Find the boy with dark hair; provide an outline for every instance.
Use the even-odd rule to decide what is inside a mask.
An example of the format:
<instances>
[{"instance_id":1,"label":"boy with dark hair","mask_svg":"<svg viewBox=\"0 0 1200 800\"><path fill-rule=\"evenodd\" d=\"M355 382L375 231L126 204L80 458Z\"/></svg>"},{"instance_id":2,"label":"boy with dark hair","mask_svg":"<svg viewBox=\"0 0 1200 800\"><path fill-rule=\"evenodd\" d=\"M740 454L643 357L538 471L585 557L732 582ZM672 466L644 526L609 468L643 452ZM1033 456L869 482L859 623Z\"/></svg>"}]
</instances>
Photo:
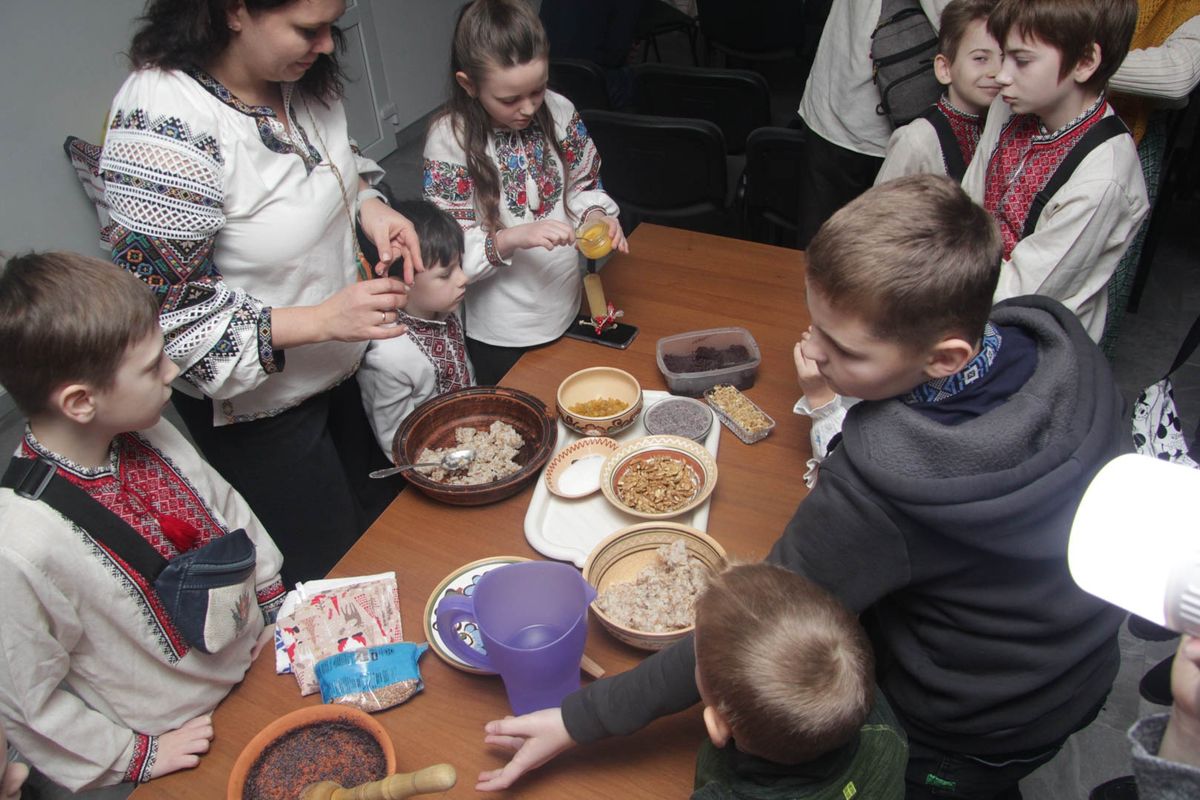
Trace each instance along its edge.
<instances>
[{"instance_id":1,"label":"boy with dark hair","mask_svg":"<svg viewBox=\"0 0 1200 800\"><path fill-rule=\"evenodd\" d=\"M765 800L776 797L809 800L844 798L858 794L878 800L901 799L907 750L904 735L883 697L876 697L872 648L858 620L828 593L806 578L774 565L759 563L733 566L714 576L696 603L696 685L705 708L703 715L710 741L703 743L697 761L694 800L749 797Z\"/></svg>"},{"instance_id":2,"label":"boy with dark hair","mask_svg":"<svg viewBox=\"0 0 1200 800\"><path fill-rule=\"evenodd\" d=\"M267 626L283 596L280 553L243 500L160 415L179 369L165 356L155 297L136 277L103 261L64 252L14 256L0 271L0 381L29 419L18 456L54 469L39 488L0 488L0 586L4 586L5 612L0 618L0 719L15 747L43 777L74 792L124 782L137 783L195 765L214 734L208 713L243 676L270 633ZM258 552L247 584L214 589L207 600L224 645L203 653L184 636L150 580L110 540L61 513L39 494L50 482L65 482L109 511L167 562L243 528Z\"/></svg>"},{"instance_id":3,"label":"boy with dark hair","mask_svg":"<svg viewBox=\"0 0 1200 800\"><path fill-rule=\"evenodd\" d=\"M462 229L449 213L422 199L398 202L395 208L412 222L420 240L421 256L426 270L415 274L405 309L399 310L397 324L407 325L407 332L401 337L371 341L357 375L364 407L382 451L391 455L393 438L400 424L416 406L431 398L450 391L474 385L474 373L466 350L462 322L457 312L466 291L467 279L461 264L464 242ZM392 275L403 276L403 263L391 266Z\"/></svg>"},{"instance_id":4,"label":"boy with dark hair","mask_svg":"<svg viewBox=\"0 0 1200 800\"><path fill-rule=\"evenodd\" d=\"M767 558L815 581L862 618L876 650L878 683L909 736L907 797L991 798L1017 795L1017 781L1053 756L1068 736L1091 722L1111 687L1120 659L1116 636L1123 612L1077 589L1067 569L1066 546L1075 507L1096 470L1131 446L1123 402L1105 359L1069 310L1047 297L1022 297L988 309L999 271L1000 236L990 216L947 178L927 175L901 178L872 189L834 215L809 246L807 286L812 335L802 347L834 391L864 399L847 413L840 441L822 465L820 477ZM482 776L481 788L501 788L571 744L637 730L656 717L695 704L694 651L686 642L653 655L631 672L596 682L565 699L563 707L487 724L487 741L520 747L508 767Z\"/></svg>"},{"instance_id":5,"label":"boy with dark hair","mask_svg":"<svg viewBox=\"0 0 1200 800\"><path fill-rule=\"evenodd\" d=\"M990 212L1001 227L1004 260L995 300L1036 293L1055 298L1077 315L1095 342L1102 337L1107 314L1107 285L1148 207L1146 188L1134 142L1105 99L1106 83L1125 57L1137 18L1137 0L1000 0L988 20L988 29L1003 47L1004 61L996 79L1001 86L1000 100L992 105L979 147L980 157L973 161L962 183L970 195Z\"/></svg>"},{"instance_id":6,"label":"boy with dark hair","mask_svg":"<svg viewBox=\"0 0 1200 800\"><path fill-rule=\"evenodd\" d=\"M983 127L984 115L1000 89L994 78L1000 67L1000 47L987 30L987 19L997 0L953 0L943 10L940 23L938 52L934 60L934 71L938 81L946 87L946 92L939 101L920 117L895 131L888 142L887 155L875 183L913 174L944 174L960 182L974 156Z\"/></svg>"}]
</instances>

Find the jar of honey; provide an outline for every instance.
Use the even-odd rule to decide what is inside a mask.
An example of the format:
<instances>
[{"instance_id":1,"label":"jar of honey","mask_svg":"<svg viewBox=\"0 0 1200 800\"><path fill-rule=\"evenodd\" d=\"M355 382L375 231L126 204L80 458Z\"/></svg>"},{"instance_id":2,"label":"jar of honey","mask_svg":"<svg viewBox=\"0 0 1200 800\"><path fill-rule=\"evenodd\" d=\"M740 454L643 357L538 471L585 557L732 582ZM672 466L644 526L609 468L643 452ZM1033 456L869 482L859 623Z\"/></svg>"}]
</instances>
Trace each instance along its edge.
<instances>
[{"instance_id":1,"label":"jar of honey","mask_svg":"<svg viewBox=\"0 0 1200 800\"><path fill-rule=\"evenodd\" d=\"M613 247L606 221L595 221L584 225L577 232L577 243L579 251L586 257L590 259L599 259L612 252Z\"/></svg>"}]
</instances>

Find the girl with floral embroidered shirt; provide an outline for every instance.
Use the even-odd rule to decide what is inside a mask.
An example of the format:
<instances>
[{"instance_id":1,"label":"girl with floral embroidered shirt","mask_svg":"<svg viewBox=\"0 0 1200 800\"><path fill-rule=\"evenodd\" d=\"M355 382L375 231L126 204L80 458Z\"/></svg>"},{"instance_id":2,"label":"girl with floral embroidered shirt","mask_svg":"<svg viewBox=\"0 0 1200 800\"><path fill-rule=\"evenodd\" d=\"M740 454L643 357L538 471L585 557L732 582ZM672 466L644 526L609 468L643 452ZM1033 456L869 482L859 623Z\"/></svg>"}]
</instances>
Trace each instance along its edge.
<instances>
[{"instance_id":1,"label":"girl with floral embroidered shirt","mask_svg":"<svg viewBox=\"0 0 1200 800\"><path fill-rule=\"evenodd\" d=\"M412 223L386 205L376 188L383 170L355 150L349 138L336 50L341 36L334 23L345 12L346 0L151 0L128 52L135 68L113 100L101 167L112 218L112 259L156 290L167 354L182 370L173 402L205 457L241 492L281 543L289 583L323 576L392 499L401 484L366 480L367 471L390 463L375 446L354 376L369 341L404 334L395 323L405 300L405 282L384 274L398 256L412 269L422 268ZM381 254L373 276L356 249L355 218Z\"/></svg>"},{"instance_id":2,"label":"girl with floral embroidered shirt","mask_svg":"<svg viewBox=\"0 0 1200 800\"><path fill-rule=\"evenodd\" d=\"M466 298L467 343L480 385L496 383L527 348L554 341L572 324L578 310L583 275L575 245L575 228L584 221L606 221L615 250L629 251L618 221L616 203L600 188L600 158L576 110L567 99L547 89L548 43L537 15L522 0L476 0L465 7L457 22L452 49L452 94L431 126L425 146L424 196L451 214L466 232L463 267L471 283Z\"/></svg>"}]
</instances>

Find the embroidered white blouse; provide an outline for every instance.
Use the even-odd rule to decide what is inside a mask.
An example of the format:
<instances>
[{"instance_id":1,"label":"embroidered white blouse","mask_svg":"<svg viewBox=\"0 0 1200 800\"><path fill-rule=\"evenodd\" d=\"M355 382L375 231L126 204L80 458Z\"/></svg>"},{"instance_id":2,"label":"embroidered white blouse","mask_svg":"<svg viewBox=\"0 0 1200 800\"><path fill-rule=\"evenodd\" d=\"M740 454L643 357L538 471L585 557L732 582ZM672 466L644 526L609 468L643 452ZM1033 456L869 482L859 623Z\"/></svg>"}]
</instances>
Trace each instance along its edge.
<instances>
[{"instance_id":1,"label":"embroidered white blouse","mask_svg":"<svg viewBox=\"0 0 1200 800\"><path fill-rule=\"evenodd\" d=\"M560 246L548 251L542 248L516 250L507 262L488 254L480 209L475 201L473 182L467 172L465 152L452 131L451 120L445 115L432 124L424 149L424 196L450 213L465 230L465 250L461 264L470 281L464 305L467 336L492 345L523 347L549 342L564 333L579 311L584 261L575 247ZM571 101L549 90L544 98L554 120L554 135L568 163L564 171L551 151L549 159L554 168L542 172L539 159L547 145L544 132L535 125L523 131L495 130L486 150L500 174L499 222L504 228L545 219L565 221L576 227L587 209L597 206L613 217L619 212L615 203L603 190L600 183L600 157Z\"/></svg>"},{"instance_id":2,"label":"embroidered white blouse","mask_svg":"<svg viewBox=\"0 0 1200 800\"><path fill-rule=\"evenodd\" d=\"M265 614L252 614L240 637L218 653L207 654L187 647L148 596L141 576L134 577L84 531L43 502L21 498L11 489L0 489L0 581L4 594L4 617L0 629L0 717L15 748L45 775L73 791L130 781L147 781L157 750L157 737L212 709L245 675L254 641L284 595L278 576L283 557L239 494L207 464L181 434L165 420L131 438L130 447L115 446L112 465L87 471L53 455L29 436L21 446L53 460L77 482L111 481L114 473L126 473L121 458L137 476L135 489L161 511L180 515L203 507L202 515L227 531L244 528L256 546L258 599Z\"/></svg>"},{"instance_id":3,"label":"embroidered white blouse","mask_svg":"<svg viewBox=\"0 0 1200 800\"><path fill-rule=\"evenodd\" d=\"M268 107L247 106L207 73L147 69L133 72L115 96L100 165L114 228L111 235L113 260L145 281L158 295L167 353L183 370L177 386L190 395L214 397L214 424L221 425L277 414L336 384L355 371L367 343L326 342L297 347L285 354L272 348L270 308L318 304L357 278L353 233L344 202L354 206L360 175L375 184L383 175L377 164L352 152L342 102L304 98L290 83L282 86L290 133ZM341 181L330 166L330 155L341 173Z\"/></svg>"}]
</instances>

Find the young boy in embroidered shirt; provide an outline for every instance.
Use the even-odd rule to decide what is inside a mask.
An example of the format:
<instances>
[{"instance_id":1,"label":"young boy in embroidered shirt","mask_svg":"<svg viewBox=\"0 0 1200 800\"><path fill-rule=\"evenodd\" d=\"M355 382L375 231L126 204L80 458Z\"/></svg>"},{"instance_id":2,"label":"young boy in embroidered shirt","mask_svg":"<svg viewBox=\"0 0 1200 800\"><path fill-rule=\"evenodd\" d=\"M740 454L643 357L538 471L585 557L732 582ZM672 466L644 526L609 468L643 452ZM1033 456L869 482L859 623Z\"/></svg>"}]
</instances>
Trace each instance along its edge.
<instances>
[{"instance_id":1,"label":"young boy in embroidered shirt","mask_svg":"<svg viewBox=\"0 0 1200 800\"><path fill-rule=\"evenodd\" d=\"M869 640L855 616L812 581L780 567L762 562L733 566L713 577L696 602L696 687L705 706L703 716L709 737L701 746L697 759L693 800L752 797L758 800L840 800L857 795L878 800L901 800L907 752L904 733L874 682L874 657Z\"/></svg>"},{"instance_id":2,"label":"young boy in embroidered shirt","mask_svg":"<svg viewBox=\"0 0 1200 800\"><path fill-rule=\"evenodd\" d=\"M895 131L888 142L886 157L875 184L905 175L928 173L947 175L960 182L974 156L983 126L984 115L1000 89L994 78L1000 66L1000 46L986 29L987 18L997 0L952 0L942 12L939 30L939 51L934 60L935 76L947 90L940 100L921 117ZM952 140L958 145L953 152L945 152L942 142ZM951 135L945 138L940 131Z\"/></svg>"},{"instance_id":3,"label":"young boy in embroidered shirt","mask_svg":"<svg viewBox=\"0 0 1200 800\"><path fill-rule=\"evenodd\" d=\"M819 479L766 559L814 580L861 618L877 653L876 680L909 737L906 798L956 797L989 800L1015 791L1018 780L1055 755L1064 740L1097 714L1121 663L1116 635L1124 613L1078 589L1067 570L1066 547L1075 507L1094 474L1108 461L1131 448L1123 401L1105 359L1072 313L1050 298L1029 295L991 307L1000 261L1000 235L991 217L947 177L907 176L873 188L835 214L821 229L808 250L807 295L813 332L804 349L834 391L864 399L847 414L840 443L822 465ZM482 774L480 789L502 788L572 744L635 731L659 716L685 709L700 700L694 681L695 651L687 639L652 656L627 673L599 680L565 698L562 707L486 724L486 742L518 748L509 766Z\"/></svg>"},{"instance_id":4,"label":"young boy in embroidered shirt","mask_svg":"<svg viewBox=\"0 0 1200 800\"><path fill-rule=\"evenodd\" d=\"M1087 132L1114 113L1105 96L1106 83L1125 57L1138 15L1137 0L1000 0L988 21L989 32L1003 45L1004 57L997 79L1002 89L990 110L976 157L962 183L972 198L983 205L999 223L1004 242L1003 263L995 300L1035 293L1055 298L1077 314L1093 340L1100 341L1107 316L1107 284L1148 207L1145 183L1132 137L1124 133L1104 140L1088 153L1037 216L1036 198ZM1036 214L1036 227L1024 233Z\"/></svg>"},{"instance_id":5,"label":"young boy in embroidered shirt","mask_svg":"<svg viewBox=\"0 0 1200 800\"><path fill-rule=\"evenodd\" d=\"M152 585L88 533L43 502L0 487L0 575L5 611L0 617L0 717L13 745L37 770L30 783L54 782L48 791L77 791L126 782L137 783L196 765L214 733L208 714L242 677L271 632L267 626L283 596L280 553L243 500L160 414L179 369L165 356L154 294L136 278L105 261L67 253L42 253L11 258L0 273L0 381L29 420L18 456L52 461L58 478L74 484L126 522L167 560L242 527L256 545L256 583L259 609L245 608L241 633L227 646L211 655L189 646L164 612Z\"/></svg>"},{"instance_id":6,"label":"young boy in embroidered shirt","mask_svg":"<svg viewBox=\"0 0 1200 800\"><path fill-rule=\"evenodd\" d=\"M462 323L458 312L468 281L462 267L464 236L461 228L449 214L426 201L405 201L396 204L396 209L411 220L420 239L421 256L427 270L415 275L405 309L398 311L398 323L407 326L407 333L400 337L375 341L369 346L358 374L364 407L381 448L391 455L394 435L400 424L416 406L431 398L450 391L474 385L474 373L466 350ZM396 275L402 275L403 265L392 265Z\"/></svg>"}]
</instances>

